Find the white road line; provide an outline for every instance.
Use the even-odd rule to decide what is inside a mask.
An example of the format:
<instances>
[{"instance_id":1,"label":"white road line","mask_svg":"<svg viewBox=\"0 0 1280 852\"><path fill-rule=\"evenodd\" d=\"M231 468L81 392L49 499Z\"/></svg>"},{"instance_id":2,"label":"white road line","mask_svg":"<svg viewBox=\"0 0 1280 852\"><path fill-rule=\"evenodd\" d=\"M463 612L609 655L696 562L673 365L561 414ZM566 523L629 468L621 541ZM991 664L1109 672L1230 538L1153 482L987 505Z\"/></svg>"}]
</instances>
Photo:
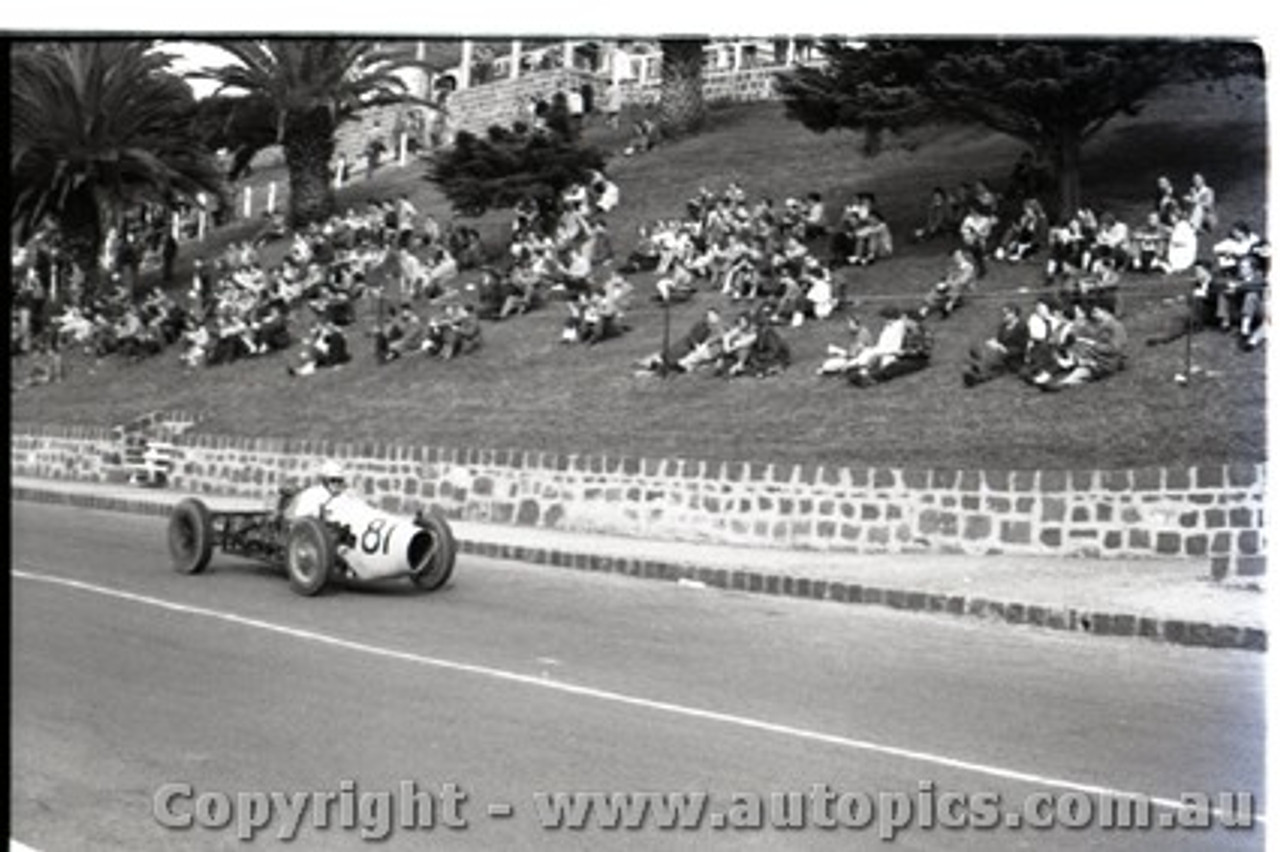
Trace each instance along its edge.
<instances>
[{"instance_id":1,"label":"white road line","mask_svg":"<svg viewBox=\"0 0 1280 852\"><path fill-rule=\"evenodd\" d=\"M9 852L39 852L33 848L11 838L9 840Z\"/></svg>"},{"instance_id":2,"label":"white road line","mask_svg":"<svg viewBox=\"0 0 1280 852\"><path fill-rule=\"evenodd\" d=\"M1144 799L1157 806L1178 811L1191 811L1192 807L1178 800L1027 772L832 734L716 711L645 698L486 666L455 661L368 644L306 629L291 627L233 613L156 598L64 577L13 569L12 577L93 593L112 598L252 628L293 638L407 663L469 674L582 697L759 731L854 750L878 754L1030 785L1123 799ZM1257 823L1266 824L1265 813L1253 816ZM1213 808L1214 817L1224 816L1219 808Z\"/></svg>"}]
</instances>

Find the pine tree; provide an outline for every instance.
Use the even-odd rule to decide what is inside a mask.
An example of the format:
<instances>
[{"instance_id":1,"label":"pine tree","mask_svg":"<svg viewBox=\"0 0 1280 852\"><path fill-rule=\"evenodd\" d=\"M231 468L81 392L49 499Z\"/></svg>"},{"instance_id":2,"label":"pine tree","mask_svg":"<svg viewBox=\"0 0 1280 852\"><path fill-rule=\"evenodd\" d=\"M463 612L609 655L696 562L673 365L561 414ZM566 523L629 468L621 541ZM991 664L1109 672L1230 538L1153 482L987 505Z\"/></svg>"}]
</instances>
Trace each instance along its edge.
<instances>
[{"instance_id":1,"label":"pine tree","mask_svg":"<svg viewBox=\"0 0 1280 852\"><path fill-rule=\"evenodd\" d=\"M781 73L777 81L789 115L817 133L839 128L863 131L865 151L875 153L886 133L898 133L926 123L943 121L975 123L1023 141L1052 165L1058 181L1058 210L1074 209L1079 203L1081 155L1086 143L1116 116L1137 114L1150 96L1169 83L1222 78L1241 73L1262 75L1262 53L1256 45L1240 42L1150 40L1079 40L1048 41L890 40L851 44L829 41L823 47L829 61L825 67L805 67Z\"/></svg>"}]
</instances>

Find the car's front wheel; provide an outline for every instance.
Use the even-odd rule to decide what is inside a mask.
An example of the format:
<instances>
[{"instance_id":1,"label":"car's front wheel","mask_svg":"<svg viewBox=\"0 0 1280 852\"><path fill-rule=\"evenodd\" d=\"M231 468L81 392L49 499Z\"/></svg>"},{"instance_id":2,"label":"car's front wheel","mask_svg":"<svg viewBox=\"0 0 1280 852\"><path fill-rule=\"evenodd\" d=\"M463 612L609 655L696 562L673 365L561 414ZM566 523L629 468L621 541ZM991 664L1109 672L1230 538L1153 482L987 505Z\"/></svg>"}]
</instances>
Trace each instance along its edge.
<instances>
[{"instance_id":1,"label":"car's front wheel","mask_svg":"<svg viewBox=\"0 0 1280 852\"><path fill-rule=\"evenodd\" d=\"M307 517L296 520L289 533L286 554L286 567L290 583L295 592L305 596L314 596L324 588L330 578L334 562L334 546L331 534L323 522L315 518Z\"/></svg>"},{"instance_id":2,"label":"car's front wheel","mask_svg":"<svg viewBox=\"0 0 1280 852\"><path fill-rule=\"evenodd\" d=\"M438 509L433 508L427 511L419 513L415 520L416 524L430 536L430 547L423 553L410 555L416 568L410 577L416 586L427 591L433 591L443 586L449 579L453 571L456 559L457 545L447 520Z\"/></svg>"}]
</instances>

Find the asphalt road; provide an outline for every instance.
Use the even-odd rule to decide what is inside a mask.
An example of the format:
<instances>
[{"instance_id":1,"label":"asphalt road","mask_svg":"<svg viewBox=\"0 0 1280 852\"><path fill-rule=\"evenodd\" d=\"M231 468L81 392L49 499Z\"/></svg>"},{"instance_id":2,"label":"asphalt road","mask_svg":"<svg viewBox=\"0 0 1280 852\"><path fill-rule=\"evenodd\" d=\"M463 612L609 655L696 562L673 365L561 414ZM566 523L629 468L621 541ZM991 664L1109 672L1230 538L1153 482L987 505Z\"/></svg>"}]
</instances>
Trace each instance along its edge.
<instances>
[{"instance_id":1,"label":"asphalt road","mask_svg":"<svg viewBox=\"0 0 1280 852\"><path fill-rule=\"evenodd\" d=\"M1187 791L1251 793L1264 813L1263 655L1184 648L734 593L464 557L449 588L424 596L403 581L302 599L269 570L221 557L200 577L177 576L168 567L162 520L15 502L12 508L11 836L40 850L242 848L238 826L265 848L288 830L288 808L304 804L296 849L364 848L367 835L388 835L376 848L568 849L1260 849L1265 830L940 829L958 813L952 794L970 795L980 820L1020 810L1029 795L1056 794L1068 819L1085 821L1093 787L1159 797L1152 817L1197 821L1198 812L1166 806ZM662 830L651 813L643 829L542 828L539 792L704 792L729 826ZM892 848L877 838L909 809L917 824L896 834ZM929 829L918 824L945 800L950 808ZM1033 818L1053 814L1055 803L1032 799ZM750 826L804 817L806 828ZM189 828L165 828L157 819L157 800L164 820L197 822ZM789 811L769 794L799 793ZM327 809L309 792L332 792ZM746 794L765 795L758 811Z\"/></svg>"}]
</instances>

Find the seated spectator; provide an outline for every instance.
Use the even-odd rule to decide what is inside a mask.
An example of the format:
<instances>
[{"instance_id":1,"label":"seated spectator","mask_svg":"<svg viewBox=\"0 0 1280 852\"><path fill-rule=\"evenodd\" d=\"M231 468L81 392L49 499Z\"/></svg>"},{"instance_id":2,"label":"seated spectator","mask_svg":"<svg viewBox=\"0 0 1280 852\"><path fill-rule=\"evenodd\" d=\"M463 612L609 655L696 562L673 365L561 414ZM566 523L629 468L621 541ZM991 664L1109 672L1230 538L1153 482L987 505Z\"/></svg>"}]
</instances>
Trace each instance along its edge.
<instances>
[{"instance_id":1,"label":"seated spectator","mask_svg":"<svg viewBox=\"0 0 1280 852\"><path fill-rule=\"evenodd\" d=\"M944 278L935 284L919 314L922 320L931 313L938 313L945 319L954 312L976 288L976 268L965 248L960 248L952 252L947 270Z\"/></svg>"},{"instance_id":2,"label":"seated spectator","mask_svg":"<svg viewBox=\"0 0 1280 852\"><path fill-rule=\"evenodd\" d=\"M1042 390L1053 391L1103 379L1115 374L1125 367L1127 334L1123 324L1102 305L1095 304L1084 309L1085 315L1074 323L1073 335L1065 356L1060 362L1061 369L1047 381L1038 383Z\"/></svg>"},{"instance_id":3,"label":"seated spectator","mask_svg":"<svg viewBox=\"0 0 1280 852\"><path fill-rule=\"evenodd\" d=\"M873 346L865 350L855 359L856 363L847 373L851 383L860 387L866 387L921 370L928 366L932 350L932 336L921 321L894 307L889 307L880 312L885 322Z\"/></svg>"},{"instance_id":4,"label":"seated spectator","mask_svg":"<svg viewBox=\"0 0 1280 852\"><path fill-rule=\"evenodd\" d=\"M820 193L815 191L808 194L806 207L803 220L802 237L805 241L812 241L824 238L828 233L826 222L826 208Z\"/></svg>"},{"instance_id":5,"label":"seated spectator","mask_svg":"<svg viewBox=\"0 0 1280 852\"><path fill-rule=\"evenodd\" d=\"M745 374L760 378L778 373L790 366L791 354L789 346L777 331L766 323L760 323L754 340L748 348L742 369L732 375Z\"/></svg>"},{"instance_id":6,"label":"seated spectator","mask_svg":"<svg viewBox=\"0 0 1280 852\"><path fill-rule=\"evenodd\" d=\"M425 281L424 290L429 293L442 291L444 284L456 277L459 273L459 265L455 257L446 247L438 246L430 250L425 266Z\"/></svg>"},{"instance_id":7,"label":"seated spectator","mask_svg":"<svg viewBox=\"0 0 1280 852\"><path fill-rule=\"evenodd\" d=\"M1161 222L1159 214L1153 211L1148 214L1144 225L1134 230L1132 237L1133 249L1131 268L1136 271L1145 272L1157 271L1167 255L1168 245L1172 229Z\"/></svg>"},{"instance_id":8,"label":"seated spectator","mask_svg":"<svg viewBox=\"0 0 1280 852\"><path fill-rule=\"evenodd\" d=\"M668 275L659 278L655 283L656 292L653 297L655 301L670 303L680 303L688 301L696 294L697 290L694 284L694 275L683 261L677 261L673 266Z\"/></svg>"},{"instance_id":9,"label":"seated spectator","mask_svg":"<svg viewBox=\"0 0 1280 852\"><path fill-rule=\"evenodd\" d=\"M283 299L270 299L259 308L250 324L250 329L253 335L254 354L260 354L287 349L292 342L288 326L288 311Z\"/></svg>"},{"instance_id":10,"label":"seated spectator","mask_svg":"<svg viewBox=\"0 0 1280 852\"><path fill-rule=\"evenodd\" d=\"M444 326L437 355L446 361L459 355L475 351L481 344L481 327L471 304L456 304L449 307L448 321Z\"/></svg>"},{"instance_id":11,"label":"seated spectator","mask_svg":"<svg viewBox=\"0 0 1280 852\"><path fill-rule=\"evenodd\" d=\"M943 187L935 186L932 191L928 205L926 209L924 225L914 231L914 236L917 241L931 240L935 237L955 233L957 225L953 199Z\"/></svg>"},{"instance_id":12,"label":"seated spectator","mask_svg":"<svg viewBox=\"0 0 1280 852\"><path fill-rule=\"evenodd\" d=\"M1050 229L1048 236L1048 257L1045 268L1045 278L1047 282L1053 282L1065 277L1079 274L1084 267L1084 257L1087 245L1081 222L1073 217L1059 225Z\"/></svg>"},{"instance_id":13,"label":"seated spectator","mask_svg":"<svg viewBox=\"0 0 1280 852\"><path fill-rule=\"evenodd\" d=\"M844 346L829 344L827 348L827 356L816 371L818 375L828 376L832 375L843 376L859 365L859 356L874 344L871 330L854 315L847 318L847 327L852 339Z\"/></svg>"},{"instance_id":14,"label":"seated spectator","mask_svg":"<svg viewBox=\"0 0 1280 852\"><path fill-rule=\"evenodd\" d=\"M1059 369L1059 359L1065 357L1072 335L1072 324L1067 320L1061 302L1054 296L1046 294L1038 298L1027 322L1028 330L1028 343L1025 365L1019 375L1030 384L1046 383Z\"/></svg>"},{"instance_id":15,"label":"seated spectator","mask_svg":"<svg viewBox=\"0 0 1280 852\"><path fill-rule=\"evenodd\" d=\"M346 335L341 328L327 319L321 319L318 323L300 351L300 364L296 367L290 364L286 369L291 376L308 376L323 368L336 367L351 361Z\"/></svg>"},{"instance_id":16,"label":"seated spectator","mask_svg":"<svg viewBox=\"0 0 1280 852\"><path fill-rule=\"evenodd\" d=\"M267 215L264 225L252 240L252 247L256 249L264 245L287 238L288 230L283 213L277 211ZM247 261L249 255L243 255L242 259Z\"/></svg>"},{"instance_id":17,"label":"seated spectator","mask_svg":"<svg viewBox=\"0 0 1280 852\"><path fill-rule=\"evenodd\" d=\"M593 170L590 174L591 203L595 210L602 214L607 214L618 206L620 199L620 192L617 184L610 180L601 172Z\"/></svg>"},{"instance_id":18,"label":"seated spectator","mask_svg":"<svg viewBox=\"0 0 1280 852\"><path fill-rule=\"evenodd\" d=\"M641 226L639 232L640 240L620 270L624 273L647 272L656 269L661 260L661 253L652 236L652 231L647 226Z\"/></svg>"},{"instance_id":19,"label":"seated spectator","mask_svg":"<svg viewBox=\"0 0 1280 852\"><path fill-rule=\"evenodd\" d=\"M587 240L581 240L562 250L559 256L548 258L547 274L552 284L550 289L554 292L562 292L572 295L589 292L591 285L590 276L592 268Z\"/></svg>"},{"instance_id":20,"label":"seated spectator","mask_svg":"<svg viewBox=\"0 0 1280 852\"><path fill-rule=\"evenodd\" d=\"M1181 304L1174 308L1174 313L1166 317L1163 329L1145 339L1145 345L1152 346L1168 343L1213 326L1218 314L1218 285L1208 262L1199 259L1192 267L1192 280L1190 294L1180 300Z\"/></svg>"},{"instance_id":21,"label":"seated spectator","mask_svg":"<svg viewBox=\"0 0 1280 852\"><path fill-rule=\"evenodd\" d=\"M1252 245L1251 251L1239 257L1218 283L1215 314L1221 329L1225 331L1238 330L1242 348L1249 349L1255 348L1265 337L1265 300L1268 287L1269 244L1261 241Z\"/></svg>"},{"instance_id":22,"label":"seated spectator","mask_svg":"<svg viewBox=\"0 0 1280 852\"><path fill-rule=\"evenodd\" d=\"M628 329L623 322L624 311L627 306L632 290L631 284L619 275L613 275L599 292L582 293L569 307L569 315L562 336L562 342L579 342L593 344L618 336Z\"/></svg>"},{"instance_id":23,"label":"seated spectator","mask_svg":"<svg viewBox=\"0 0 1280 852\"><path fill-rule=\"evenodd\" d=\"M1008 302L1001 308L1001 319L994 335L970 349L968 363L962 376L965 387L972 387L1006 374L1017 374L1025 365L1030 336L1029 328L1018 305Z\"/></svg>"},{"instance_id":24,"label":"seated spectator","mask_svg":"<svg viewBox=\"0 0 1280 852\"><path fill-rule=\"evenodd\" d=\"M420 351L425 335L424 325L411 303L406 302L401 304L399 312L396 316L392 328L388 331L385 358L386 362L396 360Z\"/></svg>"},{"instance_id":25,"label":"seated spectator","mask_svg":"<svg viewBox=\"0 0 1280 852\"><path fill-rule=\"evenodd\" d=\"M986 258L989 252L989 246L997 221L994 212L987 212L985 207L975 204L970 206L960 225L960 232L962 244L972 259L978 279L986 276Z\"/></svg>"},{"instance_id":26,"label":"seated spectator","mask_svg":"<svg viewBox=\"0 0 1280 852\"><path fill-rule=\"evenodd\" d=\"M715 366L715 375L720 376L730 376L739 374L745 370L750 350L756 339L761 325L750 311L744 311L736 317L733 323L724 333L721 339Z\"/></svg>"},{"instance_id":27,"label":"seated spectator","mask_svg":"<svg viewBox=\"0 0 1280 852\"><path fill-rule=\"evenodd\" d=\"M480 280L473 284L466 285L466 289L475 293L477 317L483 320L498 320L505 317L504 310L509 294L509 287L505 278L492 269L487 267L481 270Z\"/></svg>"},{"instance_id":28,"label":"seated spectator","mask_svg":"<svg viewBox=\"0 0 1280 852\"><path fill-rule=\"evenodd\" d=\"M500 319L529 312L541 306L543 302L543 296L540 277L531 263L517 262L510 270L505 280L505 290L506 298L499 315Z\"/></svg>"},{"instance_id":29,"label":"seated spectator","mask_svg":"<svg viewBox=\"0 0 1280 852\"><path fill-rule=\"evenodd\" d=\"M853 250L849 257L849 263L855 265L870 265L878 259L892 255L893 251L893 243L889 226L876 208L874 195L867 193L860 193L854 209L853 238Z\"/></svg>"},{"instance_id":30,"label":"seated spectator","mask_svg":"<svg viewBox=\"0 0 1280 852\"><path fill-rule=\"evenodd\" d=\"M1006 231L995 251L996 259L1015 263L1036 254L1046 244L1048 233L1048 220L1040 201L1034 198L1028 198L1023 201L1020 216Z\"/></svg>"},{"instance_id":31,"label":"seated spectator","mask_svg":"<svg viewBox=\"0 0 1280 852\"><path fill-rule=\"evenodd\" d=\"M724 331L720 314L716 308L710 306L689 330L669 347L666 352L658 351L638 361L636 365L639 370L649 372L691 372L701 366L713 363L718 357Z\"/></svg>"},{"instance_id":32,"label":"seated spectator","mask_svg":"<svg viewBox=\"0 0 1280 852\"><path fill-rule=\"evenodd\" d=\"M1198 246L1196 232L1185 212L1180 210L1174 213L1174 220L1167 245L1167 253L1165 259L1158 265L1167 274L1181 273L1189 270L1197 258Z\"/></svg>"},{"instance_id":33,"label":"seated spectator","mask_svg":"<svg viewBox=\"0 0 1280 852\"><path fill-rule=\"evenodd\" d=\"M1000 206L1000 198L984 179L979 178L974 181L969 198L969 205L975 208L981 213L994 219L999 216Z\"/></svg>"},{"instance_id":34,"label":"seated spectator","mask_svg":"<svg viewBox=\"0 0 1280 852\"><path fill-rule=\"evenodd\" d=\"M1233 224L1226 238L1214 244L1213 251L1220 271L1228 275L1236 275L1239 261L1250 255L1261 242L1261 238L1246 221L1241 220Z\"/></svg>"},{"instance_id":35,"label":"seated spectator","mask_svg":"<svg viewBox=\"0 0 1280 852\"><path fill-rule=\"evenodd\" d=\"M178 358L187 367L202 367L206 365L213 337L211 331L212 319L208 322L201 322L190 319L182 338L184 345L183 351Z\"/></svg>"},{"instance_id":36,"label":"seated spectator","mask_svg":"<svg viewBox=\"0 0 1280 852\"><path fill-rule=\"evenodd\" d=\"M1093 242L1086 251L1085 260L1086 268L1091 269L1097 260L1106 259L1112 261L1112 267L1116 269L1125 269L1130 266L1132 249L1129 228L1124 222L1120 221L1110 212L1104 212L1100 218Z\"/></svg>"}]
</instances>

